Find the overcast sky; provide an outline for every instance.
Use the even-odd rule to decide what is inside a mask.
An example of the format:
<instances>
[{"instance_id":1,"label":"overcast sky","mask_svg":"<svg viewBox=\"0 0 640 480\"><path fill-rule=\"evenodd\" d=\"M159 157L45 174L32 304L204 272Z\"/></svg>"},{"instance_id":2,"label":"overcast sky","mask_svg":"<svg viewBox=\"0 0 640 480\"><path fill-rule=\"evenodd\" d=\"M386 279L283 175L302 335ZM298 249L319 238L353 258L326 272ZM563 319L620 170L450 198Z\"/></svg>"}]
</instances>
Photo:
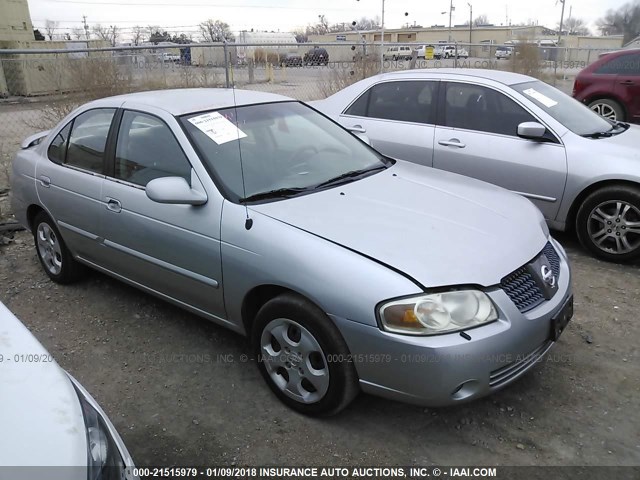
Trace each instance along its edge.
<instances>
[{"instance_id":1,"label":"overcast sky","mask_svg":"<svg viewBox=\"0 0 640 480\"><path fill-rule=\"evenodd\" d=\"M382 0L185 0L181 2L176 0L28 0L32 19L35 27L42 27L46 19L59 21L61 29L82 25L82 16L86 15L88 24L117 25L123 29L123 38L128 36L127 30L136 25L159 25L173 32L197 32L197 24L209 18L222 20L230 24L232 30L236 32L245 29L290 31L317 22L319 15L325 15L330 23L350 22L358 18L381 16ZM559 22L562 4L555 0L542 0L507 2L500 0L471 0L474 18L480 15L486 15L490 22L497 25L537 20L539 24L554 28ZM400 28L407 22L430 26L436 24L448 25L449 0L385 0L385 28ZM566 0L565 19L572 6L572 16L584 19L596 35L595 23L608 9L620 7L624 2L619 0ZM454 8L452 25L464 23L469 17L468 0L453 1Z\"/></svg>"}]
</instances>

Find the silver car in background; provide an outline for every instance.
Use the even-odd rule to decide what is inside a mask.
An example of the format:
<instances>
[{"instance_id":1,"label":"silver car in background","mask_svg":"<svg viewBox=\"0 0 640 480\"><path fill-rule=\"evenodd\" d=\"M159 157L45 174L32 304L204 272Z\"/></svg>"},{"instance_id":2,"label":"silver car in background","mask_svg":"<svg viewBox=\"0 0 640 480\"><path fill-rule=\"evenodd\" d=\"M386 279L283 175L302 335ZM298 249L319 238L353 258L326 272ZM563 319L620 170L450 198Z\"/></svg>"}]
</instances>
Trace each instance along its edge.
<instances>
[{"instance_id":1,"label":"silver car in background","mask_svg":"<svg viewBox=\"0 0 640 480\"><path fill-rule=\"evenodd\" d=\"M78 278L84 265L92 267L251 338L252 353L267 384L284 403L306 414L331 414L345 407L360 390L423 405L444 405L475 399L505 386L525 373L556 341L572 315L571 273L563 248L551 238L541 213L526 199L483 182L384 157L331 120L303 104L277 95L247 91L187 89L133 94L94 101L73 112L52 131L26 139L12 166L14 212L19 221L32 231L41 265L52 280L64 283Z\"/></svg>"},{"instance_id":2,"label":"silver car in background","mask_svg":"<svg viewBox=\"0 0 640 480\"><path fill-rule=\"evenodd\" d=\"M574 229L582 244L596 256L609 261L626 262L640 257L640 126L609 122L575 100L549 85L531 77L503 71L464 69L440 69L436 70L412 70L377 75L358 82L312 105L352 131L366 134L376 149L387 156L472 177L498 185L525 196L537 205L552 228L560 231Z\"/></svg>"}]
</instances>

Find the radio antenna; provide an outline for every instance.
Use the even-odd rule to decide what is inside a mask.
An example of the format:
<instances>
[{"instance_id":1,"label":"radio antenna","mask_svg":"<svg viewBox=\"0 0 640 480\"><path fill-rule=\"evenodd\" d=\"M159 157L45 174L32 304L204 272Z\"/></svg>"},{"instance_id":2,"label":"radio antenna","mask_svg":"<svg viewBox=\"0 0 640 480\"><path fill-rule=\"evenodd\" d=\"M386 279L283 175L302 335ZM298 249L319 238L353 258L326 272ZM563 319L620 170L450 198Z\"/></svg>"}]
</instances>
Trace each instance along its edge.
<instances>
[{"instance_id":1,"label":"radio antenna","mask_svg":"<svg viewBox=\"0 0 640 480\"><path fill-rule=\"evenodd\" d=\"M240 134L238 114L236 95L235 88L235 83L232 83L231 86L232 91L234 108L235 122L237 132L237 142L239 154L241 173L242 184L243 190L243 198L246 198L246 189L244 173L242 151L240 140L241 139ZM245 211L246 215L245 226L246 230L251 230L254 221L250 218L247 205L244 202Z\"/></svg>"}]
</instances>

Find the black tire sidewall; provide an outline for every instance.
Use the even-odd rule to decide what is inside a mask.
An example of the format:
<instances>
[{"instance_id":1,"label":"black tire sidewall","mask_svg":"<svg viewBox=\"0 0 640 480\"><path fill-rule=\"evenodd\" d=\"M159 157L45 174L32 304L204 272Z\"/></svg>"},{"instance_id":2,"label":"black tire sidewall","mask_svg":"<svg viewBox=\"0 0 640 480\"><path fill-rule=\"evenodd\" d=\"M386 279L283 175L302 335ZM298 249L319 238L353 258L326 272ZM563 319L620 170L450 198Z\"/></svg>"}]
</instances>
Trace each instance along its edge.
<instances>
[{"instance_id":1,"label":"black tire sidewall","mask_svg":"<svg viewBox=\"0 0 640 480\"><path fill-rule=\"evenodd\" d=\"M620 200L631 204L640 210L640 190L636 188L621 185L617 186L606 187L593 193L587 197L578 210L575 225L577 235L582 245L597 257L604 260L617 263L624 263L635 259L640 258L640 248L625 254L611 254L603 251L596 246L591 239L587 228L587 224L591 213L596 206L605 201Z\"/></svg>"},{"instance_id":2,"label":"black tire sidewall","mask_svg":"<svg viewBox=\"0 0 640 480\"><path fill-rule=\"evenodd\" d=\"M271 389L280 400L291 408L303 414L316 416L329 415L336 413L346 406L357 393L357 375L345 342L338 330L329 318L320 309L310 302L295 294L284 294L269 301L259 310L253 325L251 337L251 345L261 374ZM283 393L272 380L264 365L260 360L261 354L261 340L262 332L269 322L278 318L285 318L295 321L308 330L316 339L320 345L325 356L325 362L329 370L330 379L328 391L320 401L310 404L303 404L292 399Z\"/></svg>"}]
</instances>

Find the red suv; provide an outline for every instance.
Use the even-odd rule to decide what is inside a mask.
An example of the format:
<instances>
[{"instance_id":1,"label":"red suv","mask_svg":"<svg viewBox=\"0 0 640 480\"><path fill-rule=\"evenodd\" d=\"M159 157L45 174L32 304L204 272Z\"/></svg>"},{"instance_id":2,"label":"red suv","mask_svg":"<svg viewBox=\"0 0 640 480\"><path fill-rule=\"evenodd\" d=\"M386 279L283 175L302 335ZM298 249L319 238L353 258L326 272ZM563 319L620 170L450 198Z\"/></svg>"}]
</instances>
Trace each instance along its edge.
<instances>
[{"instance_id":1,"label":"red suv","mask_svg":"<svg viewBox=\"0 0 640 480\"><path fill-rule=\"evenodd\" d=\"M598 60L581 71L575 79L573 90L573 97L586 104L597 113L611 120L640 123L640 49L630 49L605 54Z\"/></svg>"}]
</instances>

